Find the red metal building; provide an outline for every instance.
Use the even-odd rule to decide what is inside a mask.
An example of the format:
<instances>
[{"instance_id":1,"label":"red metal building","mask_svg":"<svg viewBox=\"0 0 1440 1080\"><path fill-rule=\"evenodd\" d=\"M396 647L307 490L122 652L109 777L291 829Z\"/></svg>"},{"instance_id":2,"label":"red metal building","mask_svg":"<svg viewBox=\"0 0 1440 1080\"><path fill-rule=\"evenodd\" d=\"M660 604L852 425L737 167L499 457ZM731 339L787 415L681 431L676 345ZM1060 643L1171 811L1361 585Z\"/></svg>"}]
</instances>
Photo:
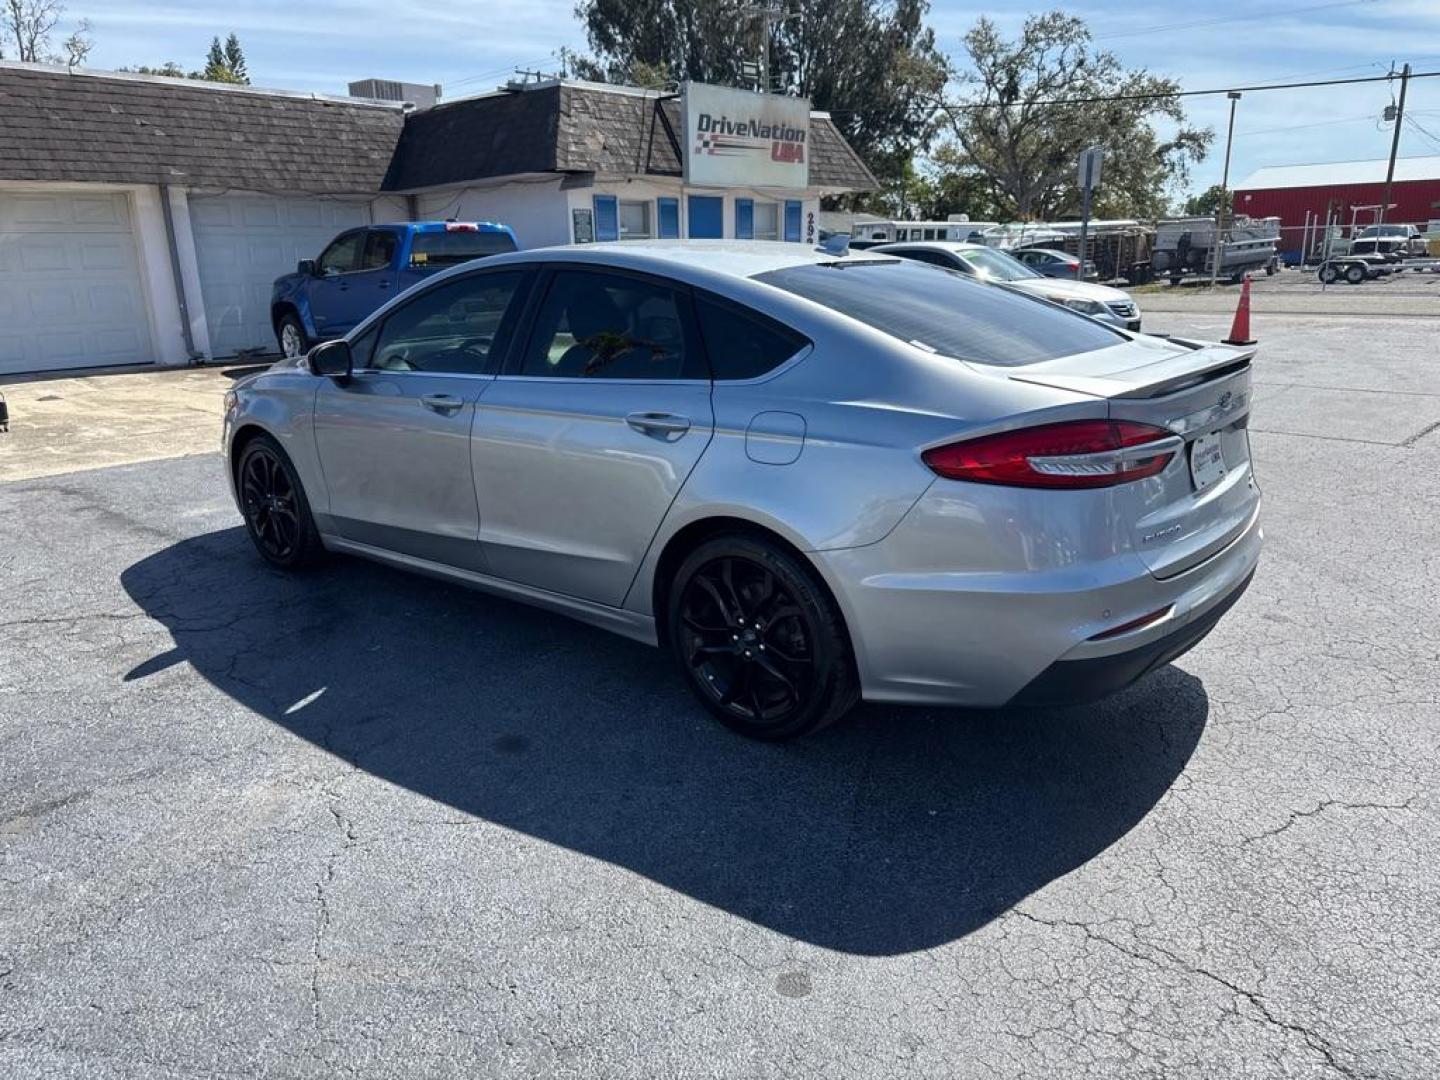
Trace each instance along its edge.
<instances>
[{"instance_id":1,"label":"red metal building","mask_svg":"<svg viewBox=\"0 0 1440 1080\"><path fill-rule=\"evenodd\" d=\"M1325 164L1263 167L1234 187L1234 211L1254 217L1280 217L1282 230L1281 252L1298 255L1304 242L1307 210L1322 228L1329 214L1332 221L1345 227L1347 237L1352 223L1362 227L1375 222L1375 211L1356 208L1377 206L1383 198L1387 159ZM1397 159L1386 223L1415 224L1424 232L1429 221L1440 219L1440 155Z\"/></svg>"}]
</instances>

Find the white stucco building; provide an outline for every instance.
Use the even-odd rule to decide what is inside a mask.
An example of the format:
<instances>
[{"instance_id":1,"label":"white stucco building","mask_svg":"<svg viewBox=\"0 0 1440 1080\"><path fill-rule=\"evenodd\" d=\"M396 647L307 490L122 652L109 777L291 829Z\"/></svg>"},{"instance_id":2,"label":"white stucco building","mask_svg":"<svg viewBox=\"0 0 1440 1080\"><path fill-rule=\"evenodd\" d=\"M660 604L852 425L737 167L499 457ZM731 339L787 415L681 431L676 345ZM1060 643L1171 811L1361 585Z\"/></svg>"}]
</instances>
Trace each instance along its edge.
<instances>
[{"instance_id":1,"label":"white stucco building","mask_svg":"<svg viewBox=\"0 0 1440 1080\"><path fill-rule=\"evenodd\" d=\"M815 243L821 195L870 189L876 182L827 117L793 101L703 87L691 101L726 110L723 135L698 137L682 96L566 80L530 84L408 112L397 104L115 73L71 72L44 66L0 63L0 328L0 376L73 368L141 364L179 365L273 349L270 284L345 228L358 224L447 218L495 220L512 226L522 247L644 237L750 237ZM762 112L789 110L784 140L772 138ZM701 170L693 154L716 155Z\"/></svg>"}]
</instances>

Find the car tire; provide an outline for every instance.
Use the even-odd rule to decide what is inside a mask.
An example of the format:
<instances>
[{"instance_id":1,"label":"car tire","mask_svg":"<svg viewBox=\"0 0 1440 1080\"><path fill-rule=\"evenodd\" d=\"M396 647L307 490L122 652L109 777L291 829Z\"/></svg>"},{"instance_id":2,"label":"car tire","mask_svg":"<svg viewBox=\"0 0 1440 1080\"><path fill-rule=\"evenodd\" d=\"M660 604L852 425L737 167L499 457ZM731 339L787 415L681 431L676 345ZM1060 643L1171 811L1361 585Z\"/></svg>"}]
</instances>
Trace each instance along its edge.
<instances>
[{"instance_id":1,"label":"car tire","mask_svg":"<svg viewBox=\"0 0 1440 1080\"><path fill-rule=\"evenodd\" d=\"M243 448L235 467L236 489L247 532L261 557L272 565L285 570L296 570L313 566L323 558L324 548L302 485L292 463L276 441L268 435L261 434L253 437Z\"/></svg>"},{"instance_id":2,"label":"car tire","mask_svg":"<svg viewBox=\"0 0 1440 1080\"><path fill-rule=\"evenodd\" d=\"M843 716L858 700L859 686L848 634L836 603L810 567L776 543L746 534L727 534L706 541L684 559L671 581L665 604L669 643L683 677L706 709L732 731L762 741L781 741L815 733Z\"/></svg>"},{"instance_id":3,"label":"car tire","mask_svg":"<svg viewBox=\"0 0 1440 1080\"><path fill-rule=\"evenodd\" d=\"M292 312L286 312L276 323L276 337L280 353L284 358L294 358L306 355L311 345L303 324L298 315Z\"/></svg>"},{"instance_id":4,"label":"car tire","mask_svg":"<svg viewBox=\"0 0 1440 1080\"><path fill-rule=\"evenodd\" d=\"M1353 285L1357 285L1365 281L1367 276L1366 268L1362 265L1356 264L1347 268L1344 275L1346 281Z\"/></svg>"},{"instance_id":5,"label":"car tire","mask_svg":"<svg viewBox=\"0 0 1440 1080\"><path fill-rule=\"evenodd\" d=\"M1333 284L1340 278L1339 270L1332 264L1327 263L1321 267L1318 273L1319 280L1324 284Z\"/></svg>"}]
</instances>

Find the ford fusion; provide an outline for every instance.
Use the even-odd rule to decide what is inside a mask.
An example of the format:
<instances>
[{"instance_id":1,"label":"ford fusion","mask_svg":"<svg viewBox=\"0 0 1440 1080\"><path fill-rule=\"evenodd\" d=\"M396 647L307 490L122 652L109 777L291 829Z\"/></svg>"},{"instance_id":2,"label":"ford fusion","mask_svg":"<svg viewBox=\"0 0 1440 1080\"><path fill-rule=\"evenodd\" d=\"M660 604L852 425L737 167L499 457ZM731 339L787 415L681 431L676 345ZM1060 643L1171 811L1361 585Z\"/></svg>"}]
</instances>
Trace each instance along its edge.
<instances>
[{"instance_id":1,"label":"ford fusion","mask_svg":"<svg viewBox=\"0 0 1440 1080\"><path fill-rule=\"evenodd\" d=\"M236 500L258 553L275 566L296 570L333 551L359 555L517 599L665 648L702 705L736 732L771 740L815 732L860 700L975 706L1083 702L1124 687L1198 643L1247 588L1262 539L1247 435L1252 353L1238 348L1129 334L1045 301L919 262L863 253L838 257L791 244L663 243L596 245L514 253L456 267L404 293L340 338L240 383L227 397L224 439Z\"/></svg>"}]
</instances>

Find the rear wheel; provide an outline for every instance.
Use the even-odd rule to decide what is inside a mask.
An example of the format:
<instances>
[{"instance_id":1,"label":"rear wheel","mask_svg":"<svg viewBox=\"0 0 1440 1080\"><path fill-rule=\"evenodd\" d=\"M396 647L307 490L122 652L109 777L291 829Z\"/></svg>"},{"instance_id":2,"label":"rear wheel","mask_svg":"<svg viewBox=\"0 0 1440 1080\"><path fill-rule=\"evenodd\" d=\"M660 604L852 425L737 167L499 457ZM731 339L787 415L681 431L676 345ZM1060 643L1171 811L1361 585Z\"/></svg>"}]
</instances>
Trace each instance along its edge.
<instances>
[{"instance_id":1,"label":"rear wheel","mask_svg":"<svg viewBox=\"0 0 1440 1080\"><path fill-rule=\"evenodd\" d=\"M1333 284L1339 279L1339 272L1336 266L1327 262L1322 266L1318 272L1319 280L1324 284Z\"/></svg>"},{"instance_id":2,"label":"rear wheel","mask_svg":"<svg viewBox=\"0 0 1440 1080\"><path fill-rule=\"evenodd\" d=\"M816 732L844 714L855 702L859 693L848 638L837 606L810 569L777 545L742 534L708 540L683 561L669 590L667 617L671 646L684 677L705 707L730 729L750 737L774 742Z\"/></svg>"},{"instance_id":3,"label":"rear wheel","mask_svg":"<svg viewBox=\"0 0 1440 1080\"><path fill-rule=\"evenodd\" d=\"M1367 275L1365 267L1360 264L1353 264L1346 269L1344 276L1347 282L1351 284L1360 284L1366 279Z\"/></svg>"},{"instance_id":4,"label":"rear wheel","mask_svg":"<svg viewBox=\"0 0 1440 1080\"><path fill-rule=\"evenodd\" d=\"M284 569L298 569L315 563L323 555L323 546L301 484L292 464L276 442L267 435L256 435L242 450L236 469L237 488L247 531L258 552L267 562Z\"/></svg>"}]
</instances>

